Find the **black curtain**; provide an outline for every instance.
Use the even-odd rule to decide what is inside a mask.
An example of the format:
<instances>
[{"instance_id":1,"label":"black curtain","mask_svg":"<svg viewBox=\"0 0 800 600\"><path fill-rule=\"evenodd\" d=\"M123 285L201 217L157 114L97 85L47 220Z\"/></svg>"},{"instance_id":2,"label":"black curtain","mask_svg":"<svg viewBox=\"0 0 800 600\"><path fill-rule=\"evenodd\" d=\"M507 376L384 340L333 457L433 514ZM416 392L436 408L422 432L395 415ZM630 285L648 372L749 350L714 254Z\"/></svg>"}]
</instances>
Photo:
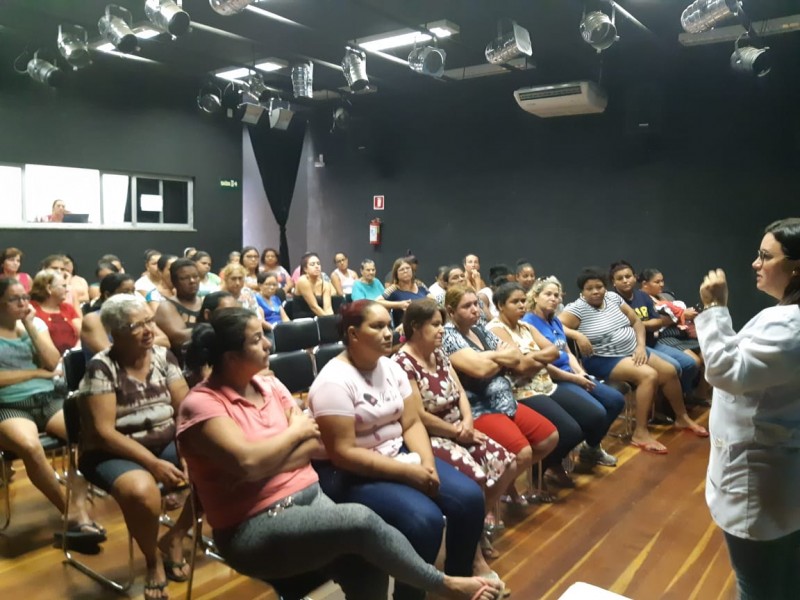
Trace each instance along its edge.
<instances>
[{"instance_id":1,"label":"black curtain","mask_svg":"<svg viewBox=\"0 0 800 600\"><path fill-rule=\"evenodd\" d=\"M286 131L249 126L249 134L264 189L269 203L280 229L280 263L291 272L286 226L298 172L306 126L305 121L295 118Z\"/></svg>"}]
</instances>

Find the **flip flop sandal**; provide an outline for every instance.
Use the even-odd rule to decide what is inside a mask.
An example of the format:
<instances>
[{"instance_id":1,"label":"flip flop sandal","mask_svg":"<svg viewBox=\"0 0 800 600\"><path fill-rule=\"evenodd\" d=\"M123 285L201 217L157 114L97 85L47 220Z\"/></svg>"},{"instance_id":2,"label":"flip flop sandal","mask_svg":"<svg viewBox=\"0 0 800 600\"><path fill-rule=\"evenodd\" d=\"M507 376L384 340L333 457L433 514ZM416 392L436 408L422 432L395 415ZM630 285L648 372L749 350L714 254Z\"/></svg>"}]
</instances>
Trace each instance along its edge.
<instances>
[{"instance_id":1,"label":"flip flop sandal","mask_svg":"<svg viewBox=\"0 0 800 600\"><path fill-rule=\"evenodd\" d=\"M68 543L74 542L83 543L93 543L98 544L107 540L105 531L98 527L93 523L75 523L68 526L66 536ZM61 543L62 539L65 535L63 531L55 531L54 536L57 542Z\"/></svg>"},{"instance_id":2,"label":"flip flop sandal","mask_svg":"<svg viewBox=\"0 0 800 600\"><path fill-rule=\"evenodd\" d=\"M168 587L168 582L161 582L149 581L144 584L145 599L147 598L146 591L159 591L159 597L163 598L163 591Z\"/></svg>"},{"instance_id":3,"label":"flip flop sandal","mask_svg":"<svg viewBox=\"0 0 800 600\"><path fill-rule=\"evenodd\" d=\"M185 559L180 561L173 561L164 556L162 556L166 576L168 580L180 583L181 582L186 582L189 578L189 576L182 573L182 569L188 565L187 561Z\"/></svg>"}]
</instances>

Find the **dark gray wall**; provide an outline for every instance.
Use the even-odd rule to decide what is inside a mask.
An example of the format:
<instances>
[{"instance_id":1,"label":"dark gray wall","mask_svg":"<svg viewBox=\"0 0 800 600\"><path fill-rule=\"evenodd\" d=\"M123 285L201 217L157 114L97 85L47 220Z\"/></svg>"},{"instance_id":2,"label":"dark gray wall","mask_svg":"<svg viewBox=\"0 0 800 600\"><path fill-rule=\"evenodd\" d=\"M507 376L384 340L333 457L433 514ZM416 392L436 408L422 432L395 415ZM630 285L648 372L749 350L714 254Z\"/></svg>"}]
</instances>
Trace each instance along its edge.
<instances>
[{"instance_id":1,"label":"dark gray wall","mask_svg":"<svg viewBox=\"0 0 800 600\"><path fill-rule=\"evenodd\" d=\"M229 250L242 247L242 189L232 191L220 188L219 179L242 178L242 124L200 113L195 104L197 82L181 80L175 73L167 74L147 65L118 60L73 75L67 88L54 90L4 70L0 84L5 88L0 96L0 162L32 163L186 176L194 178L194 220L196 232L110 231L90 231L64 228L42 230L0 229L0 246L19 246L26 253L23 269L33 273L41 257L57 251L67 251L74 256L82 274L91 280L94 261L104 253L118 254L133 273L141 272L143 250L149 247L176 254L189 245L208 250L214 258L215 267L221 268Z\"/></svg>"}]
</instances>

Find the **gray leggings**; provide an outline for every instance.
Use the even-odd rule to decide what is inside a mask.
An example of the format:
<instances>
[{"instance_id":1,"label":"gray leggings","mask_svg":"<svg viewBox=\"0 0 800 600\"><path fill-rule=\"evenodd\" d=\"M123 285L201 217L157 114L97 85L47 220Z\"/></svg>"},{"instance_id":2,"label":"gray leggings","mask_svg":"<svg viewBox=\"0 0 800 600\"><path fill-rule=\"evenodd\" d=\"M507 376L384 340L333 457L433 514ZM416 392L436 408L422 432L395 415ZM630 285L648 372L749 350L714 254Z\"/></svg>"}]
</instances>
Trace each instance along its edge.
<instances>
[{"instance_id":1,"label":"gray leggings","mask_svg":"<svg viewBox=\"0 0 800 600\"><path fill-rule=\"evenodd\" d=\"M214 539L222 555L231 567L243 574L266 581L274 586L284 599L300 598L328 578L334 579L342 588L348 600L374 600L387 597L388 581L386 573L414 587L429 591L442 591L444 575L418 555L409 542L398 530L384 522L375 512L360 504L336 504L315 485L300 493L317 493L308 504L293 506L271 517L265 510L234 528L214 531ZM326 574L321 580L314 580L313 571Z\"/></svg>"}]
</instances>

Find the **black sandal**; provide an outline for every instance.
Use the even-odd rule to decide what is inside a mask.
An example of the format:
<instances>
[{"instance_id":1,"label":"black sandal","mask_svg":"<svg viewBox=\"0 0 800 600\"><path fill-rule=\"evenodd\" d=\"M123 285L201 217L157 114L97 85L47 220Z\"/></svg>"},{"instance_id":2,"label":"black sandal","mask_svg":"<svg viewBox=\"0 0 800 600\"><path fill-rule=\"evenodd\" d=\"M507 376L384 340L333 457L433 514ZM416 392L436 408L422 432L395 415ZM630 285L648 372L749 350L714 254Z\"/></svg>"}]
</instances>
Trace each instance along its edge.
<instances>
[{"instance_id":1,"label":"black sandal","mask_svg":"<svg viewBox=\"0 0 800 600\"><path fill-rule=\"evenodd\" d=\"M163 593L168 586L168 582L147 581L144 585L145 598L150 598L146 595L148 591L157 591L159 594L159 598L164 598Z\"/></svg>"},{"instance_id":2,"label":"black sandal","mask_svg":"<svg viewBox=\"0 0 800 600\"><path fill-rule=\"evenodd\" d=\"M165 556L162 557L165 573L168 580L180 583L188 581L189 576L183 573L182 571L184 567L188 566L188 563L185 559L180 561L173 561Z\"/></svg>"}]
</instances>

